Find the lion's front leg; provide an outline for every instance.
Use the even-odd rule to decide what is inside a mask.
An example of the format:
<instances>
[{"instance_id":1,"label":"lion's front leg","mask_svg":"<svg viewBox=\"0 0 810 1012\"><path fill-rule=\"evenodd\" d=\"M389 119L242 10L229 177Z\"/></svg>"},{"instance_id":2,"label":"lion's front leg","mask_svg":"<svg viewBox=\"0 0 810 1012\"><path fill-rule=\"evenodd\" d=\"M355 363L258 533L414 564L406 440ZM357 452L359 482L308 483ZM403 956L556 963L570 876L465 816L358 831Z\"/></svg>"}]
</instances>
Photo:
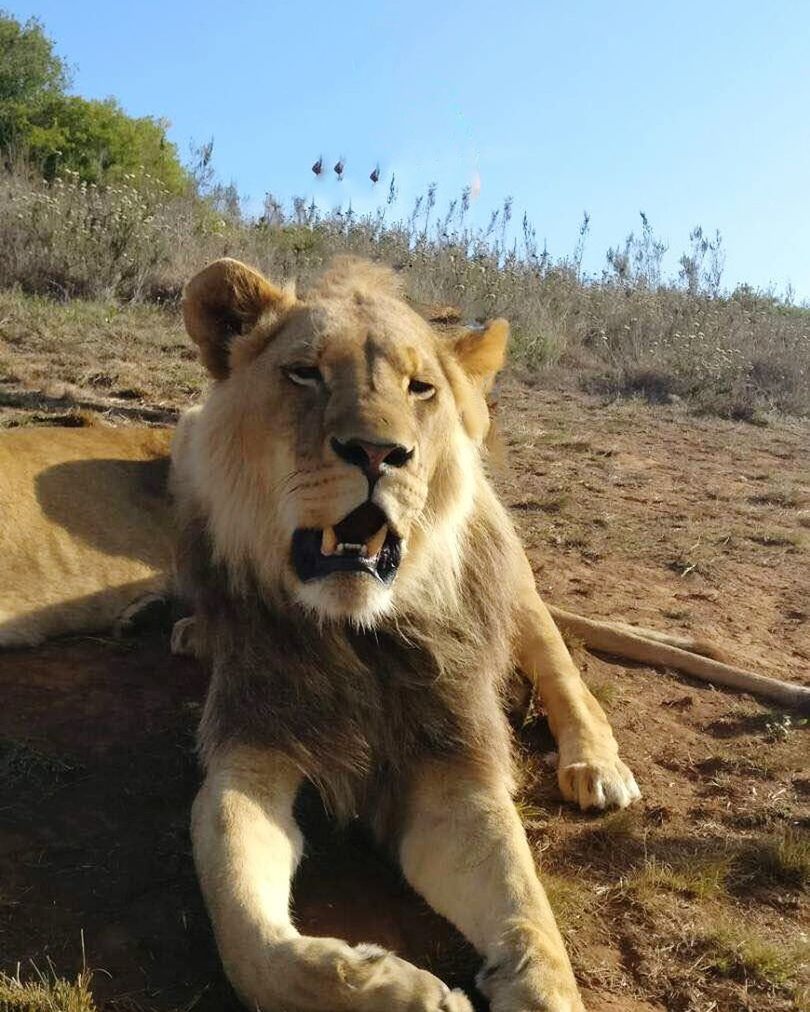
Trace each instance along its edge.
<instances>
[{"instance_id":1,"label":"lion's front leg","mask_svg":"<svg viewBox=\"0 0 810 1012\"><path fill-rule=\"evenodd\" d=\"M480 989L490 999L492 1012L580 1012L583 1008L565 948L544 891L537 876L529 846L506 784L498 781L496 777L458 762L426 764L413 780L408 798L400 854L404 875L431 906L453 923L483 955L485 962L478 979Z\"/></svg>"},{"instance_id":2,"label":"lion's front leg","mask_svg":"<svg viewBox=\"0 0 810 1012\"><path fill-rule=\"evenodd\" d=\"M193 807L192 829L195 863L226 973L247 1007L265 1012L430 1012L471 1012L468 1000L458 992L452 992L437 978L374 945L353 946L337 939L303 937L297 932L290 918L290 882L303 850L303 840L293 815L293 805L302 777L283 756L239 747L215 759Z\"/></svg>"},{"instance_id":3,"label":"lion's front leg","mask_svg":"<svg viewBox=\"0 0 810 1012\"><path fill-rule=\"evenodd\" d=\"M552 617L536 590L530 566L524 556L523 565L524 571L516 604L517 626L515 662L531 683L546 709L551 730L557 742L559 756L558 781L563 796L583 808L625 807L641 796L633 774L619 757L617 744L609 723L601 707L585 684Z\"/></svg>"}]
</instances>

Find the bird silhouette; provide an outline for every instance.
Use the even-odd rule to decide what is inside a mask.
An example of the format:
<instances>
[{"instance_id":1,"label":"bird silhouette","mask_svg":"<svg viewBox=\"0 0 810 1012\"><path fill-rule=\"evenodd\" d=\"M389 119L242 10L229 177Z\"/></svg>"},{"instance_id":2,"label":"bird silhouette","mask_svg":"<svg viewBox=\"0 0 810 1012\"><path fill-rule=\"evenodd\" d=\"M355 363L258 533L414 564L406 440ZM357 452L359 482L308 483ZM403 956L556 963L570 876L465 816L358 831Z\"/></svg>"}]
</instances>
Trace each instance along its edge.
<instances>
[{"instance_id":1,"label":"bird silhouette","mask_svg":"<svg viewBox=\"0 0 810 1012\"><path fill-rule=\"evenodd\" d=\"M371 173L369 177L373 184L375 184L379 181L380 177L380 168L378 163Z\"/></svg>"},{"instance_id":2,"label":"bird silhouette","mask_svg":"<svg viewBox=\"0 0 810 1012\"><path fill-rule=\"evenodd\" d=\"M317 177L321 176L324 170L323 161L323 156L319 156L316 162L311 167L312 171Z\"/></svg>"}]
</instances>

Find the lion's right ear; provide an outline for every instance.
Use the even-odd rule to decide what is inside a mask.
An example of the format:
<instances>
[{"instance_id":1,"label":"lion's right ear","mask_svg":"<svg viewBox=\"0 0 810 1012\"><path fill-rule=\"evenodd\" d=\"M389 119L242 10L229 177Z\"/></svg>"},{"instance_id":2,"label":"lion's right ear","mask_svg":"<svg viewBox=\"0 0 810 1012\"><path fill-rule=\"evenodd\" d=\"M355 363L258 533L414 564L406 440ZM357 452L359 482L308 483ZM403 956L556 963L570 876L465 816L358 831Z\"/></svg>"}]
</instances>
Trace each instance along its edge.
<instances>
[{"instance_id":1,"label":"lion's right ear","mask_svg":"<svg viewBox=\"0 0 810 1012\"><path fill-rule=\"evenodd\" d=\"M210 264L194 276L185 287L182 307L186 331L199 347L203 363L214 378L223 379L230 373L229 361L231 345L235 337L250 330L262 315L282 315L291 308L295 301L294 296L270 283L261 273L234 259L222 258Z\"/></svg>"}]
</instances>

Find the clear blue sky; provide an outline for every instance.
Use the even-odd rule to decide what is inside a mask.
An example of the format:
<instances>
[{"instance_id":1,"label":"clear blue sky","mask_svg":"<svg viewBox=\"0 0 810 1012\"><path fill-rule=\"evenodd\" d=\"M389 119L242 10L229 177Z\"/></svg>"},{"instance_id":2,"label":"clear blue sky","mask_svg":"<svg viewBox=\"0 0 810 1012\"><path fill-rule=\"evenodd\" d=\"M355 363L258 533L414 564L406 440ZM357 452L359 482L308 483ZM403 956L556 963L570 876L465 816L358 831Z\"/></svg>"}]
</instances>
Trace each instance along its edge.
<instances>
[{"instance_id":1,"label":"clear blue sky","mask_svg":"<svg viewBox=\"0 0 810 1012\"><path fill-rule=\"evenodd\" d=\"M726 283L793 284L801 298L810 298L810 2L806 0L662 0L555 0L402 0L282 3L265 0L117 0L0 0L15 17L37 16L75 69L74 90L88 97L116 96L131 115L164 115L183 156L191 142L214 137L216 169L258 205L267 189L281 198L314 193L327 207L350 198L362 210L385 196L382 188L373 196L367 176L377 161L398 176L402 214L425 184L436 180L441 207L479 172L482 190L475 210L481 219L508 194L514 197L516 218L526 210L553 255L572 251L583 209L592 215L585 267L600 269L606 249L636 226L642 209L672 250L671 268L693 225L721 229L727 249ZM321 152L331 166L340 154L348 159L345 181L315 180L308 168Z\"/></svg>"}]
</instances>

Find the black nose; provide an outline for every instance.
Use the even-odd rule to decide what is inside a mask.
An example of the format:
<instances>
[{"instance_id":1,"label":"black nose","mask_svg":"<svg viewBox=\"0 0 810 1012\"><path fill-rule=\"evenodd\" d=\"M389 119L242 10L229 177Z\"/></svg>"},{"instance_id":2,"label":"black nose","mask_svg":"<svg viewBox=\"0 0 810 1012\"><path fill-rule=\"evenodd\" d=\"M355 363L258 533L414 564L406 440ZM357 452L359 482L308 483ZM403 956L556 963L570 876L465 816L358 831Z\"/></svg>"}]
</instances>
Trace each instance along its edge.
<instances>
[{"instance_id":1,"label":"black nose","mask_svg":"<svg viewBox=\"0 0 810 1012\"><path fill-rule=\"evenodd\" d=\"M401 468L413 457L414 449L408 450L404 445L387 443L380 444L358 439L351 439L343 441L333 437L331 441L332 450L344 461L360 468L370 481L376 481L382 472L383 465L394 468Z\"/></svg>"}]
</instances>

